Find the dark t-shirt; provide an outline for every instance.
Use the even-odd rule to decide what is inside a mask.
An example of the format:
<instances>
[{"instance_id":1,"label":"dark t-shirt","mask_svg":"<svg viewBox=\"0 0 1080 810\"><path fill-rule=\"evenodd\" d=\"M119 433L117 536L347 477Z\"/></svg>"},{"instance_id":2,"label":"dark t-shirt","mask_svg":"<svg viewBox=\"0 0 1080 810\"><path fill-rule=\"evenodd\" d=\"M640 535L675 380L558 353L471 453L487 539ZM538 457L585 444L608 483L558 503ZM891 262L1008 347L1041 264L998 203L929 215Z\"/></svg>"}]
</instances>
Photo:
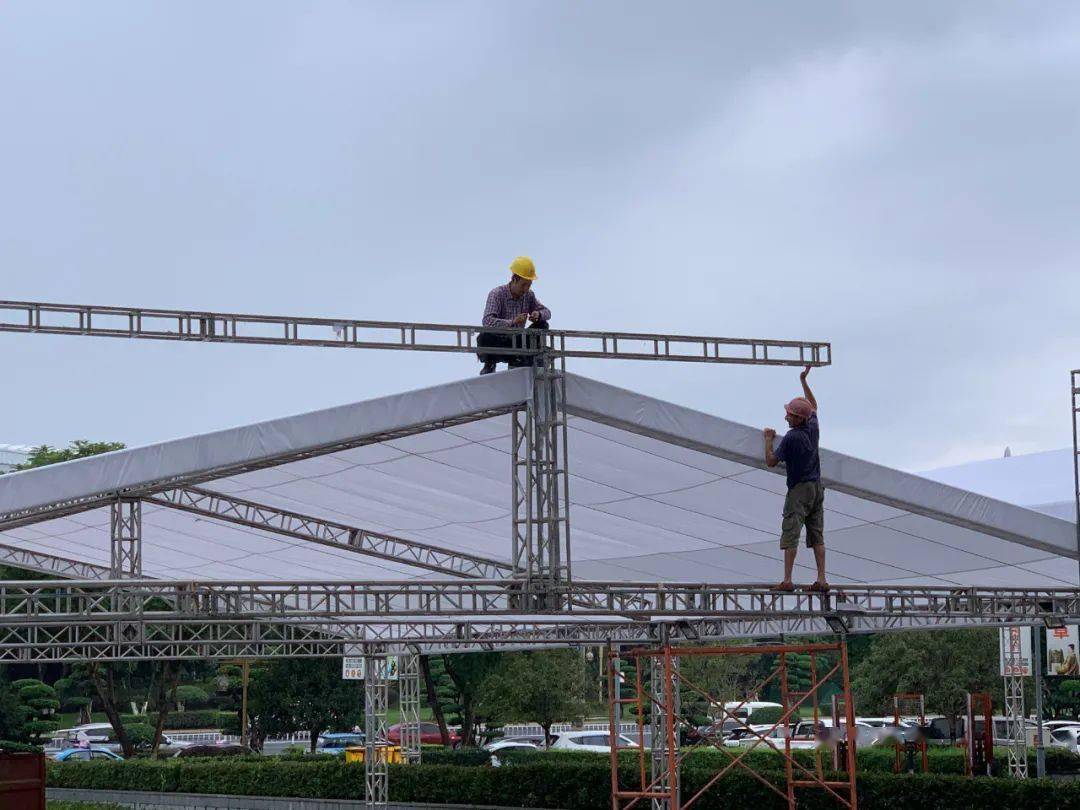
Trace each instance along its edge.
<instances>
[{"instance_id":1,"label":"dark t-shirt","mask_svg":"<svg viewBox=\"0 0 1080 810\"><path fill-rule=\"evenodd\" d=\"M787 485L789 489L803 482L820 480L820 463L818 450L819 434L818 418L815 412L805 423L788 431L775 449L774 454L779 461L784 463L786 467Z\"/></svg>"}]
</instances>

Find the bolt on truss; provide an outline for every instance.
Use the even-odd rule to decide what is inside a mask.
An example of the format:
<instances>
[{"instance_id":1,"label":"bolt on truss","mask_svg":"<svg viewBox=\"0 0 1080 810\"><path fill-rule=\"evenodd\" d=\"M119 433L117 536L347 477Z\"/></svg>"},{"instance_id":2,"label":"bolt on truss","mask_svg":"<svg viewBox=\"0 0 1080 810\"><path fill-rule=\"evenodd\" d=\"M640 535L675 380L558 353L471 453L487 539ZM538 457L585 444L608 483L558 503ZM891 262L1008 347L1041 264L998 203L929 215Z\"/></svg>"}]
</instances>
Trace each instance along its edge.
<instances>
[{"instance_id":1,"label":"bolt on truss","mask_svg":"<svg viewBox=\"0 0 1080 810\"><path fill-rule=\"evenodd\" d=\"M140 499L120 498L113 501L110 512L110 572L113 579L142 577L142 522L141 503Z\"/></svg>"},{"instance_id":2,"label":"bolt on truss","mask_svg":"<svg viewBox=\"0 0 1080 810\"><path fill-rule=\"evenodd\" d=\"M365 772L366 806L370 808L386 807L388 796L387 742L388 726L387 720L389 664L384 648L373 647L366 650L363 658L364 670L365 752L364 766Z\"/></svg>"},{"instance_id":3,"label":"bolt on truss","mask_svg":"<svg viewBox=\"0 0 1080 810\"><path fill-rule=\"evenodd\" d=\"M421 677L419 655L414 652L409 652L398 655L398 681L400 709L400 742L402 753L409 764L419 764L421 760L420 707L420 683Z\"/></svg>"},{"instance_id":4,"label":"bolt on truss","mask_svg":"<svg viewBox=\"0 0 1080 810\"><path fill-rule=\"evenodd\" d=\"M259 315L14 301L0 301L0 331L165 340L473 353L480 333L520 334L521 330L460 325ZM559 357L580 357L783 366L822 366L831 364L831 346L827 342L615 332L548 330L537 348L500 348L500 354L531 355L543 350Z\"/></svg>"},{"instance_id":5,"label":"bolt on truss","mask_svg":"<svg viewBox=\"0 0 1080 810\"><path fill-rule=\"evenodd\" d=\"M197 487L181 487L152 494L146 498L147 502L195 514L337 548L344 548L372 557L397 562L438 573L474 578L493 579L508 576L512 570L510 564L481 556L451 551L435 546L273 507Z\"/></svg>"}]
</instances>

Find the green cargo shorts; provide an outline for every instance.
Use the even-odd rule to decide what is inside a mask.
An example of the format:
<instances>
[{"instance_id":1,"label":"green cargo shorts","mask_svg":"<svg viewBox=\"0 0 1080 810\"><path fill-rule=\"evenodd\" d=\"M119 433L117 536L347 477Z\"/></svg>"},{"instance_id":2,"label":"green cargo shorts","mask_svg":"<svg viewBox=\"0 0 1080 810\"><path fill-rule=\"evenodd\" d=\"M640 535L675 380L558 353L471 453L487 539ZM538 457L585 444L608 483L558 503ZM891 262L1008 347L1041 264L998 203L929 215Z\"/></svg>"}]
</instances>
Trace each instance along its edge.
<instances>
[{"instance_id":1,"label":"green cargo shorts","mask_svg":"<svg viewBox=\"0 0 1080 810\"><path fill-rule=\"evenodd\" d=\"M797 547L801 531L804 525L806 529L806 546L811 547L824 544L824 488L821 481L809 481L800 483L789 489L785 499L780 544L780 549L789 549Z\"/></svg>"}]
</instances>

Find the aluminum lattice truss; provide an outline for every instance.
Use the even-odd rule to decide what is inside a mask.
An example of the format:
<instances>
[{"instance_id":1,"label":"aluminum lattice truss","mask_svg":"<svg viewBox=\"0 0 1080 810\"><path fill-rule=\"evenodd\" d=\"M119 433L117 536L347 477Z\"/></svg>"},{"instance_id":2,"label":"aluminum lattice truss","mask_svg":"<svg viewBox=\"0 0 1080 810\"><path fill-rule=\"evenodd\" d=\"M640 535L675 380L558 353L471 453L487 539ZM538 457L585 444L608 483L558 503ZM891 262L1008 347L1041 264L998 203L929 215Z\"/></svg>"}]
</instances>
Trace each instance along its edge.
<instances>
[{"instance_id":1,"label":"aluminum lattice truss","mask_svg":"<svg viewBox=\"0 0 1080 810\"><path fill-rule=\"evenodd\" d=\"M520 330L487 328L480 326L261 315L13 301L0 301L0 331L7 332L111 337L161 340L425 351L452 353L476 353L476 339L481 332L520 334ZM557 357L581 357L783 366L830 365L832 348L828 342L713 337L625 332L551 330L544 332L540 347L499 349L503 355L534 355L541 351Z\"/></svg>"},{"instance_id":2,"label":"aluminum lattice truss","mask_svg":"<svg viewBox=\"0 0 1080 810\"><path fill-rule=\"evenodd\" d=\"M522 583L514 580L426 582L177 582L144 579L121 581L45 581L0 583L0 660L45 661L341 655L341 644L405 644L446 649L472 649L517 644L638 643L655 640L658 626L668 625L673 637L691 640L830 633L839 620L853 633L934 627L991 626L1040 622L1047 616L1080 620L1080 589L1021 590L872 587L841 587L829 596L774 593L764 586L662 583L564 583L549 593L549 612L520 612Z\"/></svg>"}]
</instances>

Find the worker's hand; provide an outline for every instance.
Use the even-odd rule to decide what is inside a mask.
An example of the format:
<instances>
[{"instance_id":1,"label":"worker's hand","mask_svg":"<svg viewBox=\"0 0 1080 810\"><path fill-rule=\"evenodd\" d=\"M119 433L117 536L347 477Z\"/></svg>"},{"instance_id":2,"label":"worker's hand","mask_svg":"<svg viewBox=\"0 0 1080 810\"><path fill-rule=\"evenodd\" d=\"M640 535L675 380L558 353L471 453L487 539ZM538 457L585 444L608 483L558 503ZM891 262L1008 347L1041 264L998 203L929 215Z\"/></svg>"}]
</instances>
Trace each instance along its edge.
<instances>
[{"instance_id":1,"label":"worker's hand","mask_svg":"<svg viewBox=\"0 0 1080 810\"><path fill-rule=\"evenodd\" d=\"M770 440L775 438L776 432L773 428L769 427L770 428L764 428L763 433L766 440Z\"/></svg>"},{"instance_id":2,"label":"worker's hand","mask_svg":"<svg viewBox=\"0 0 1080 810\"><path fill-rule=\"evenodd\" d=\"M526 314L523 313L516 316L512 321L513 326L518 327L523 326L526 322L527 318Z\"/></svg>"},{"instance_id":3,"label":"worker's hand","mask_svg":"<svg viewBox=\"0 0 1080 810\"><path fill-rule=\"evenodd\" d=\"M535 323L540 320L540 314L538 311L534 311L530 313L528 317L530 321Z\"/></svg>"},{"instance_id":4,"label":"worker's hand","mask_svg":"<svg viewBox=\"0 0 1080 810\"><path fill-rule=\"evenodd\" d=\"M810 365L807 365L804 370L800 374L800 380L805 381L812 368Z\"/></svg>"}]
</instances>

